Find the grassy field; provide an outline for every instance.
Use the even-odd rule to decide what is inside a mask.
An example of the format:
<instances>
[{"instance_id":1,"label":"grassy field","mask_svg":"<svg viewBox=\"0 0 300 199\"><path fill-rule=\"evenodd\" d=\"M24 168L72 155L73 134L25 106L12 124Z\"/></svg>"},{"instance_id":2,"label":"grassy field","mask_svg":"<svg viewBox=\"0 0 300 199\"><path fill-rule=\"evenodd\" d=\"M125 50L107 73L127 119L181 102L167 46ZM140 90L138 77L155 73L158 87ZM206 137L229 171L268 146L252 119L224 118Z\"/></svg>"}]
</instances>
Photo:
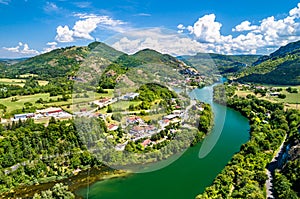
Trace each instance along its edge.
<instances>
[{"instance_id":1,"label":"grassy field","mask_svg":"<svg viewBox=\"0 0 300 199\"><path fill-rule=\"evenodd\" d=\"M57 106L61 107L74 104L84 103L91 102L102 97L111 97L112 95L112 90L107 90L110 92L107 94L101 94L92 92L88 92L89 98L78 98L70 99L67 101L53 102L49 103L42 104L34 103L40 98L47 102L51 99L54 101L57 101L58 98L62 98L62 95L50 97L49 93L38 94L25 96L18 96L2 99L0 99L0 104L4 104L7 108L7 112L10 112L17 109L21 109L24 107L24 103L29 102L31 103L38 108L42 108L46 106ZM17 98L18 100L14 102L13 103L12 98ZM70 111L72 110L71 108Z\"/></svg>"},{"instance_id":2,"label":"grassy field","mask_svg":"<svg viewBox=\"0 0 300 199\"><path fill-rule=\"evenodd\" d=\"M7 108L7 112L10 112L17 109L21 109L24 107L24 103L29 102L36 106L36 107L41 108L44 106L41 104L35 104L36 101L40 98L41 98L46 101L47 100L48 102L50 98L54 100L55 100L59 97L61 97L62 96L50 97L50 94L36 94L34 95L22 96L18 96L2 99L0 99L0 104L2 104L6 106ZM14 102L13 103L12 98L13 98L17 98L19 100Z\"/></svg>"},{"instance_id":3,"label":"grassy field","mask_svg":"<svg viewBox=\"0 0 300 199\"><path fill-rule=\"evenodd\" d=\"M266 100L277 103L284 103L286 108L293 108L300 109L300 86L294 86L291 88L297 88L298 92L299 93L290 93L286 91L286 88L288 87L281 87L283 86L277 87L273 86L273 88L280 88L284 89L281 92L281 93L286 95L286 97L285 99L281 99L275 96L266 96L262 97L260 94L256 95L258 98ZM250 91L242 91L240 90L235 93L239 96L245 97L249 94L255 95L254 92Z\"/></svg>"},{"instance_id":4,"label":"grassy field","mask_svg":"<svg viewBox=\"0 0 300 199\"><path fill-rule=\"evenodd\" d=\"M25 85L26 79L12 79L4 78L0 78L0 84L13 85L17 85L23 87ZM39 85L43 86L48 84L48 81L46 81L38 80Z\"/></svg>"},{"instance_id":5,"label":"grassy field","mask_svg":"<svg viewBox=\"0 0 300 199\"><path fill-rule=\"evenodd\" d=\"M129 108L130 105L132 105L136 106L140 104L142 102L130 101L120 101L118 102L111 105L111 106L114 112L125 111Z\"/></svg>"}]
</instances>

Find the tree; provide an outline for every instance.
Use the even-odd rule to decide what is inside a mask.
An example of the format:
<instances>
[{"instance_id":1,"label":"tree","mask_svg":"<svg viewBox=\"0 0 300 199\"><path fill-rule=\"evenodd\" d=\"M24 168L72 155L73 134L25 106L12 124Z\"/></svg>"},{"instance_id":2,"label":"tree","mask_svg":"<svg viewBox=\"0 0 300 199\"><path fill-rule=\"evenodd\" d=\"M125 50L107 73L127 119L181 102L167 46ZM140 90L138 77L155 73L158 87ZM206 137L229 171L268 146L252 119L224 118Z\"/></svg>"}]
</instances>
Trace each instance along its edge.
<instances>
[{"instance_id":1,"label":"tree","mask_svg":"<svg viewBox=\"0 0 300 199\"><path fill-rule=\"evenodd\" d=\"M40 194L36 193L35 194L33 198L34 199L74 199L75 197L75 195L71 192L68 190L68 186L66 186L61 183L58 183L54 185L50 190L42 191Z\"/></svg>"},{"instance_id":2,"label":"tree","mask_svg":"<svg viewBox=\"0 0 300 199\"><path fill-rule=\"evenodd\" d=\"M108 105L107 109L107 113L112 113L113 111L111 105Z\"/></svg>"}]
</instances>

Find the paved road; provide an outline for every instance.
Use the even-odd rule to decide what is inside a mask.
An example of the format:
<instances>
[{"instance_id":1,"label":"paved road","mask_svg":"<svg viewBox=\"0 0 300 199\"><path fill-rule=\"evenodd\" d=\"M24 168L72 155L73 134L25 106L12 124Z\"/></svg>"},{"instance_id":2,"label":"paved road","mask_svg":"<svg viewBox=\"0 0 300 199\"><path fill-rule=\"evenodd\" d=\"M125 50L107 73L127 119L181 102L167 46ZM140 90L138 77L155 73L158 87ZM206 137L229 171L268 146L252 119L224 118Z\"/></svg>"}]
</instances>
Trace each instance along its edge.
<instances>
[{"instance_id":1,"label":"paved road","mask_svg":"<svg viewBox=\"0 0 300 199\"><path fill-rule=\"evenodd\" d=\"M266 189L267 199L274 199L273 190L273 184L272 184L274 172L275 170L278 166L278 158L284 151L284 142L286 139L286 135L284 139L284 140L278 150L277 154L275 155L270 163L267 168L267 174L268 178L266 182Z\"/></svg>"}]
</instances>

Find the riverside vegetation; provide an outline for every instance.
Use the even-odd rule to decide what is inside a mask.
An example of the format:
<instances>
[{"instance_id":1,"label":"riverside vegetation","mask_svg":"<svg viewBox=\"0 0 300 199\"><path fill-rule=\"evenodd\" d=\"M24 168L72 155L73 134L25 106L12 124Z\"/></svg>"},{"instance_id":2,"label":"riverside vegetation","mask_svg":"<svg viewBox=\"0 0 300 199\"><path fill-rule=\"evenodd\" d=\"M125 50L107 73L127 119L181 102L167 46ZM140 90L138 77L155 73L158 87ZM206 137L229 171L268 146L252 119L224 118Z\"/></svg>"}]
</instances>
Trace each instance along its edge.
<instances>
[{"instance_id":1,"label":"riverside vegetation","mask_svg":"<svg viewBox=\"0 0 300 199\"><path fill-rule=\"evenodd\" d=\"M296 110L290 110L284 111L283 104L277 104L267 101L258 99L252 95L245 97L238 97L234 95L235 91L235 87L220 88L223 86L217 86L214 90L214 101L222 104L226 103L219 97L224 95L224 89L227 96L227 106L228 106L240 112L249 119L251 126L250 141L241 146L240 152L235 155L219 175L215 179L212 185L206 188L204 193L197 196L198 199L207 198L265 198L265 182L267 178L266 171L267 164L271 162L274 155L286 136L291 140L299 142L299 138L300 112ZM299 159L295 159L288 162L286 166L281 170L277 170L275 174L274 185L274 190L276 198L298 198L300 193L299 190L299 184L300 168Z\"/></svg>"}]
</instances>

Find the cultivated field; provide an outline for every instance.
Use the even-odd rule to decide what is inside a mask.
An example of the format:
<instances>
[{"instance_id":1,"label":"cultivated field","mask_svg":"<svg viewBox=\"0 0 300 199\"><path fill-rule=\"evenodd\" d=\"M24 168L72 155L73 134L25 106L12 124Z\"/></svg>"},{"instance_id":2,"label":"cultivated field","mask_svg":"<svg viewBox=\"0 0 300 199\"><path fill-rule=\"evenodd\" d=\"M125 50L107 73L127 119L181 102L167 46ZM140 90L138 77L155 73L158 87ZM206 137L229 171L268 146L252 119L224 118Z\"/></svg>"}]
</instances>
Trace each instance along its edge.
<instances>
[{"instance_id":1,"label":"cultivated field","mask_svg":"<svg viewBox=\"0 0 300 199\"><path fill-rule=\"evenodd\" d=\"M26 79L12 79L4 78L0 78L0 84L13 85L17 85L23 87L25 85ZM43 86L48 84L48 81L46 81L38 80L39 85Z\"/></svg>"}]
</instances>

